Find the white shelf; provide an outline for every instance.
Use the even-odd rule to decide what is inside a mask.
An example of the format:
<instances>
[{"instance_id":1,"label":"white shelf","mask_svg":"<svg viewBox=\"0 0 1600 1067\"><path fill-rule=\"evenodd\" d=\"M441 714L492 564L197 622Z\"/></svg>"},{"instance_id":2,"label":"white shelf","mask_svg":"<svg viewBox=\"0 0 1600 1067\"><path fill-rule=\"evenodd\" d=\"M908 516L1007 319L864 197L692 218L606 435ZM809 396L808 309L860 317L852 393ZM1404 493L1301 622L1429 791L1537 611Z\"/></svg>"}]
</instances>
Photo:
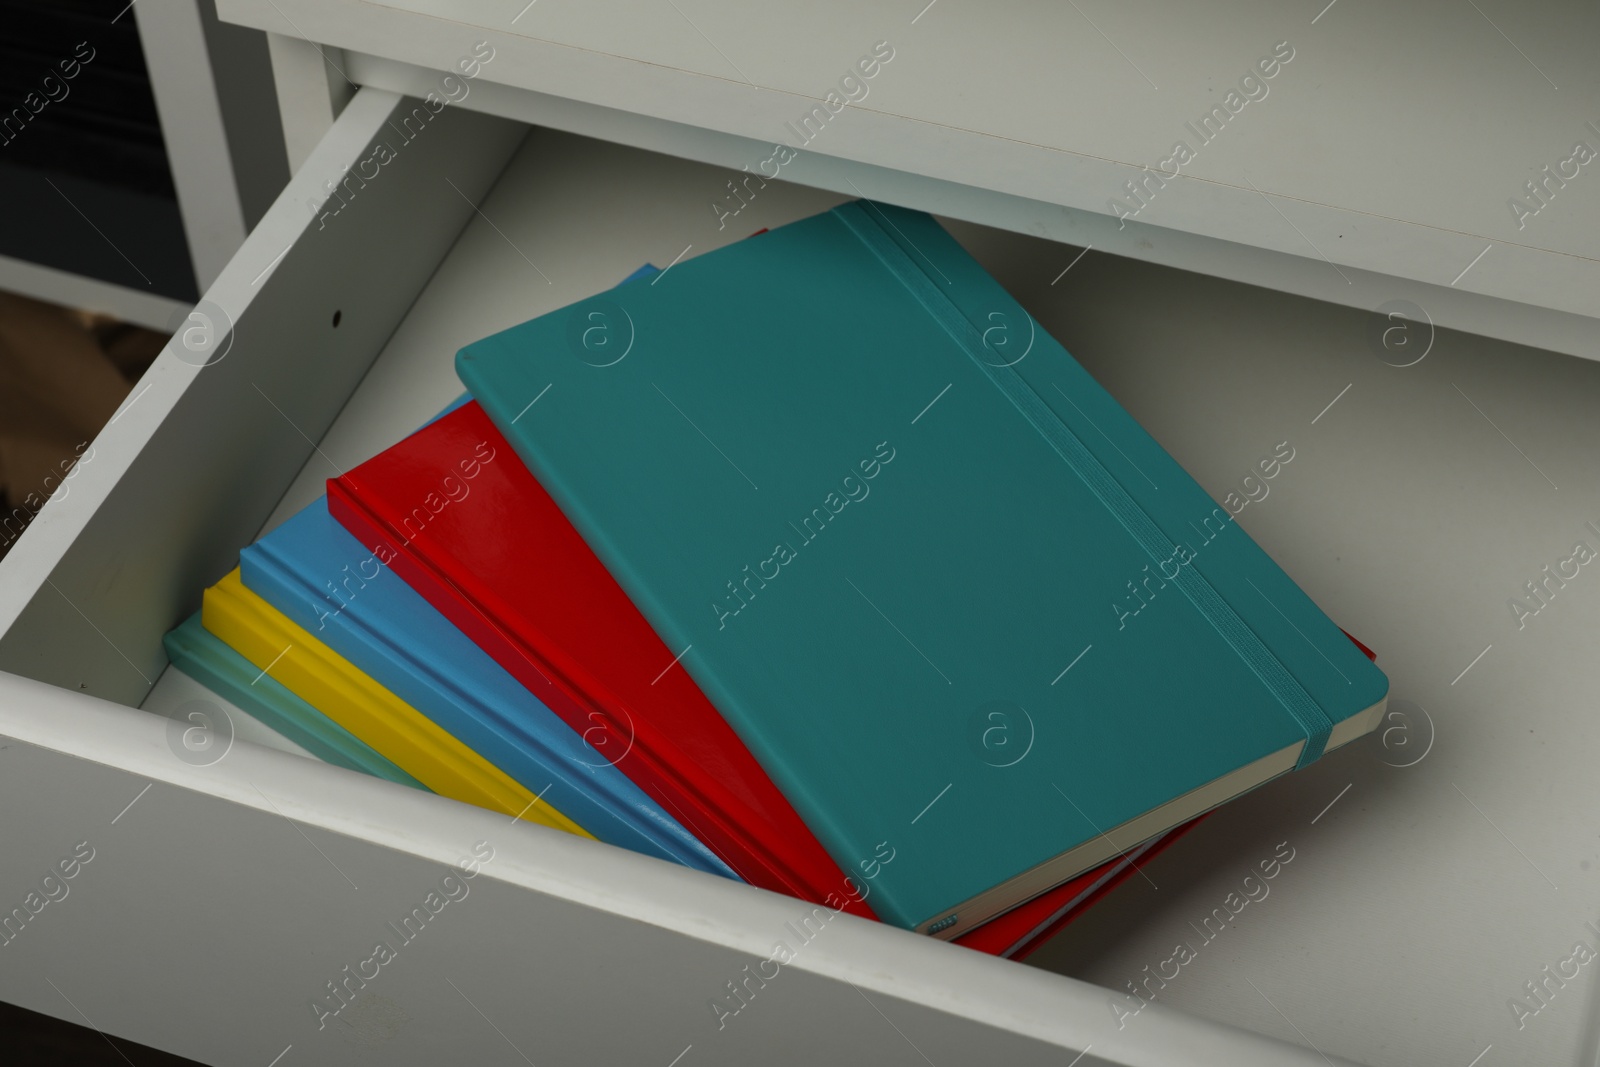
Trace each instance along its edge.
<instances>
[{"instance_id":1,"label":"white shelf","mask_svg":"<svg viewBox=\"0 0 1600 1067\"><path fill-rule=\"evenodd\" d=\"M1594 358L1600 297L1600 160L1584 166L1520 227L1506 202L1581 139L1600 152L1599 69L1589 57L1600 16L1575 2L1518 9L1428 0L1395 8L1310 4L1292 9L1258 0L1201 5L904 5L895 11L834 0L817 6L702 0L667 6L620 0L580 5L507 5L491 1L221 0L223 18L344 48L351 79L411 93L434 90L479 39L496 49L461 105L739 168L757 169L777 141L800 144L790 130L878 40L889 41L895 56L868 84L869 94L828 122L783 175L850 195L862 192L971 220L1371 310L1397 297L1417 304L1438 323ZM1188 129L1281 41L1294 55L1208 144ZM1109 202L1181 139L1197 153L1124 228ZM713 223L709 196L698 210Z\"/></svg>"},{"instance_id":2,"label":"white shelf","mask_svg":"<svg viewBox=\"0 0 1600 1067\"><path fill-rule=\"evenodd\" d=\"M1297 851L1262 903L1252 905L1159 995L1159 1003L1372 1065L1463 1065L1491 1042L1511 1062L1569 1062L1594 1009L1577 987L1519 1032L1504 1001L1587 932L1600 869L1600 846L1588 824L1594 805L1590 696L1600 685L1600 666L1577 650L1600 623L1600 583L1591 596L1579 583L1519 634L1504 599L1569 549L1600 510L1583 458L1600 448L1600 365L1444 330L1417 366L1385 366L1368 346L1365 313L1093 252L1052 285L1077 250L1034 238L951 222L954 233L1219 500L1280 440L1295 447L1295 458L1239 520L1335 620L1378 651L1395 699L1422 704L1439 732L1432 752L1404 770L1400 737L1362 743L1229 805L1146 870L1160 891L1136 877L1037 956L1038 965L1115 990L1165 959L1243 878L1284 839ZM715 168L539 130L523 144L280 503L268 527L307 504L330 478L401 438L462 392L451 362L459 346L612 285L646 260L657 265L832 206L835 194L774 183L714 242L705 242L700 202L725 179ZM1451 680L1487 644L1495 647L1454 685ZM1553 490L1517 447L1562 488Z\"/></svg>"},{"instance_id":3,"label":"white shelf","mask_svg":"<svg viewBox=\"0 0 1600 1067\"><path fill-rule=\"evenodd\" d=\"M1426 707L1437 737L1420 762L1375 737L1226 807L1146 870L1159 891L1135 878L1022 967L841 917L732 1033L717 1032L704 1002L793 915L793 902L342 771L246 745L212 768L192 769L167 750L160 721L21 679L0 675L0 801L38 814L0 825L0 849L28 871L91 831L108 840L104 882L75 886L76 919L40 927L0 979L4 999L67 1016L68 1008L34 976L64 960L85 960L66 988L105 1029L203 1059L294 1045L295 1062L422 1062L504 1048L441 978L484 971L484 1012L534 1055L666 1063L692 1042L694 1062L746 1063L778 1046L804 1059L909 1057L900 1037L846 985L855 984L936 1061L1065 1062L1091 1044L1083 1064L1323 1062L1322 1055L1381 1065L1492 1063L1574 1062L1596 1016L1589 989L1572 983L1520 1031L1505 1004L1588 933L1600 870L1592 764L1600 593L1581 573L1520 631L1505 603L1600 521L1587 459L1600 445L1600 364L1443 329L1422 362L1401 369L1379 361L1367 312L1014 234L955 222L950 229L1217 498L1281 440L1297 454L1239 521L1337 621L1379 651L1396 699ZM320 493L323 480L404 436L459 393L451 358L459 345L611 285L647 260L660 265L829 206L839 194L773 183L725 230L707 235L705 199L727 179L718 168L542 130L520 144L509 125L449 108L322 229L304 203L383 133L397 101L363 89L207 295L239 328L227 358L202 369L164 354L142 395L105 431L69 499L52 501L0 568L0 660L5 668L127 703L143 701L160 665L159 639L260 530ZM379 926L479 835L505 850L461 932L415 949L378 991L414 1019L403 1041L358 1050L317 1032L304 1001ZM1296 858L1145 1010L1118 1029L1112 992L1163 960L1281 840ZM164 1005L137 982L138 972L209 976L228 974ZM149 782L153 817L95 831ZM325 858L384 895L348 898ZM173 909L171 872L182 867L195 907ZM256 1004L246 1035L227 1007ZM621 1003L636 1013L633 1027L610 1026Z\"/></svg>"}]
</instances>

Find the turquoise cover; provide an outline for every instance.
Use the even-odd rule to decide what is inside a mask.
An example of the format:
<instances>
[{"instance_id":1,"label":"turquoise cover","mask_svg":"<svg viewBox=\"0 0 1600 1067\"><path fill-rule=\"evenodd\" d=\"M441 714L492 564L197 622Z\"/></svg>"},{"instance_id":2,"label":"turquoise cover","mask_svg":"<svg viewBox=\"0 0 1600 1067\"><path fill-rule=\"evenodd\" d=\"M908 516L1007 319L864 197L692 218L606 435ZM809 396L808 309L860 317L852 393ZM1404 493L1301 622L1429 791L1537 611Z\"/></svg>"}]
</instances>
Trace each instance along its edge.
<instances>
[{"instance_id":1,"label":"turquoise cover","mask_svg":"<svg viewBox=\"0 0 1600 1067\"><path fill-rule=\"evenodd\" d=\"M1332 726L1381 702L1388 689L1383 675L1163 449L928 215L861 201L729 246L472 344L456 360L463 381L655 627L840 864L872 884L871 904L885 920L914 928L1053 857L1254 761L1299 743L1301 764L1319 756Z\"/></svg>"},{"instance_id":2,"label":"turquoise cover","mask_svg":"<svg viewBox=\"0 0 1600 1067\"><path fill-rule=\"evenodd\" d=\"M172 666L325 762L427 791L425 786L254 665L204 628L198 611L163 637L164 648Z\"/></svg>"}]
</instances>

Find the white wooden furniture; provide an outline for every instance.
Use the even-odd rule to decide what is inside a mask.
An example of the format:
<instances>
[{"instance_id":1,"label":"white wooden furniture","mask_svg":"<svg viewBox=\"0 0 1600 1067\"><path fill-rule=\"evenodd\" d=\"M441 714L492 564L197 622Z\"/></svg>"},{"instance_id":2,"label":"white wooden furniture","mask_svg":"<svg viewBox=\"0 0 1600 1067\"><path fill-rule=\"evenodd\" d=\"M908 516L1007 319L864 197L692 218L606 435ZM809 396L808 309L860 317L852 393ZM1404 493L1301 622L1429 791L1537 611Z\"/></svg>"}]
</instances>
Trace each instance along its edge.
<instances>
[{"instance_id":1,"label":"white wooden furniture","mask_svg":"<svg viewBox=\"0 0 1600 1067\"><path fill-rule=\"evenodd\" d=\"M1401 155L1395 195L1411 205L1363 228L1316 229L1344 209L1295 194L1374 205L1385 177L1352 165L1335 180L1317 170L1322 131L1363 83L1373 107L1349 113L1343 130L1364 160L1431 105L1406 105L1392 61L1358 60L1354 42L1382 54L1413 16L1338 5L1274 32L1277 9L1161 10L1162 45L1131 16L1080 4L1083 26L1029 25L1002 7L977 16L947 1L894 18L831 8L788 20L679 2L683 17L624 4L500 13L458 3L454 18L379 4L234 1L222 15L338 48L358 91L200 306L214 329L178 338L97 441L95 455L0 566L0 840L7 908L83 840L97 855L1 952L0 998L211 1062L749 1062L1482 1064L1577 1061L1596 1040L1597 982L1572 945L1600 946L1592 699L1600 674L1589 640L1600 613L1587 564L1559 584L1546 578L1600 522L1588 459L1600 445L1600 370L1593 358L1595 199L1583 171L1528 224L1569 220L1526 247L1491 226L1450 271L1470 197L1516 142L1566 138L1567 103L1530 111L1501 147L1422 194L1425 153ZM1381 735L1226 807L1024 966L839 917L721 1028L708 1005L804 911L797 903L239 741L209 767L180 759L165 718L194 695L164 676L159 640L262 529L311 500L323 481L404 435L459 393L450 358L461 344L608 286L646 260L661 265L821 209L858 191L945 214L948 226L1219 500L1281 440L1296 456L1238 519L1339 623L1378 650L1398 707ZM1105 143L1168 136L1117 46L1173 96L1179 128L1204 66L1227 82L1284 38L1301 50L1236 121L1283 122L1277 141L1250 141L1260 217L1217 175L1174 182L1119 238L1087 176L1116 169ZM719 230L727 181L879 39L897 48L861 109L847 109ZM481 839L496 850L465 902L451 904L322 1031L311 1004ZM963 94L1027 100L1016 117L972 103L973 123L1056 119L1080 178L1045 186L1023 135L980 152L948 112L909 119L891 109L962 105ZM1525 14L1517 24L1483 9L1576 98L1593 69L1559 61L1593 16ZM398 133L420 104L376 85L425 93L482 39L496 50L460 103ZM1452 75L1456 88L1523 99L1516 53L1489 79L1486 44ZM1295 857L1219 934L1212 914L1283 841ZM1136 1016L1118 992L1164 967L1182 940L1195 954ZM1350 48L1298 97L1289 90L1325 29ZM395 151L341 206L326 190L380 141ZM1545 580L1546 604L1519 619L1506 602ZM1428 32L1464 49L1485 19L1469 7L1463 29ZM1438 324L1375 312L1387 300L1411 300ZM1351 278L1295 248L1295 224ZM1446 60L1413 48L1410 60L1442 79Z\"/></svg>"},{"instance_id":2,"label":"white wooden furniture","mask_svg":"<svg viewBox=\"0 0 1600 1067\"><path fill-rule=\"evenodd\" d=\"M183 250L201 292L212 283L289 176L268 54L259 32L218 22L212 0L141 0L107 16L113 23L136 24L181 218ZM173 330L183 319L188 303L138 281L140 256L130 259L130 281L122 284L8 255L0 255L0 288L71 307L103 312L152 329ZM103 49L106 29L83 17L79 20L89 55L97 44ZM83 214L85 225L98 228L108 221ZM103 168L115 165L111 154L96 161ZM102 70L88 64L89 77L102 77ZM6 110L22 101L5 101ZM112 241L103 231L97 239ZM41 68L39 78L54 68Z\"/></svg>"},{"instance_id":3,"label":"white wooden furniture","mask_svg":"<svg viewBox=\"0 0 1600 1067\"><path fill-rule=\"evenodd\" d=\"M464 106L741 169L758 170L776 142L801 143L791 132L881 40L894 52L859 101L819 127L784 177L854 196L861 192L1012 230L1367 309L1398 298L1420 305L1436 323L1591 357L1600 280L1600 162L1562 166L1579 140L1600 153L1600 69L1591 60L1600 14L1574 0L1523 7L1425 0L1382 11L1342 2L1097 3L893 4L600 0L580 5L471 0L218 0L223 18L341 50L340 68L353 82L418 93L434 88L475 40L497 49ZM1137 213L1130 221L1114 215L1113 197ZM1186 142L1194 159L1173 159L1176 142ZM1513 212L1512 197L1537 214Z\"/></svg>"}]
</instances>

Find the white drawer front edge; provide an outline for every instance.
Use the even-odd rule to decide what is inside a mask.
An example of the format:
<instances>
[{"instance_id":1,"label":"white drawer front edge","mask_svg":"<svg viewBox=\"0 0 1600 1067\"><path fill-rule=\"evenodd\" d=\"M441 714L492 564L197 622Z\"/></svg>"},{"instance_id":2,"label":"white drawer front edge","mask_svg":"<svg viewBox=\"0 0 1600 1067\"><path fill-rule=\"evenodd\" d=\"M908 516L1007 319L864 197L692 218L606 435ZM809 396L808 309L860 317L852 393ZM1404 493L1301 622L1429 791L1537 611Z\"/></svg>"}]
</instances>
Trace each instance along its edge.
<instances>
[{"instance_id":1,"label":"white drawer front edge","mask_svg":"<svg viewBox=\"0 0 1600 1067\"><path fill-rule=\"evenodd\" d=\"M0 827L5 909L17 905L76 850L91 857L1 948L0 998L207 1062L281 1064L515 1063L509 1043L535 1063L656 1064L714 1064L850 1062L937 1063L1065 1064L1098 1065L1325 1063L1312 1051L1152 1006L1136 1028L1119 1030L1098 987L845 916L822 920L795 901L293 756L238 742L212 767L192 767L172 755L167 721L11 675L0 679L0 804L11 814ZM779 939L798 948L777 974L761 966ZM456 863L489 855L476 878L445 881ZM711 1003L733 1004L730 981L747 990L748 1006L719 1016ZM425 921L405 921L426 904Z\"/></svg>"}]
</instances>

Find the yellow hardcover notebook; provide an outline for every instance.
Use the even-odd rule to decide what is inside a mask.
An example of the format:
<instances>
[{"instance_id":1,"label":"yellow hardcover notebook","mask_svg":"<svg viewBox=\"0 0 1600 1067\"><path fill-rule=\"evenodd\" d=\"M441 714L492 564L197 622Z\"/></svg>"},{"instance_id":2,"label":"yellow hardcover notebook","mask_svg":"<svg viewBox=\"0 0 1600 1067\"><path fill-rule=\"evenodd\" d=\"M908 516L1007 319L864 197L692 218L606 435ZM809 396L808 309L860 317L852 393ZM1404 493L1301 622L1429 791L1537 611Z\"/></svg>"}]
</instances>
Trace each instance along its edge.
<instances>
[{"instance_id":1,"label":"yellow hardcover notebook","mask_svg":"<svg viewBox=\"0 0 1600 1067\"><path fill-rule=\"evenodd\" d=\"M587 838L593 836L316 639L243 585L237 567L203 595L202 625L241 655L439 795L517 816Z\"/></svg>"}]
</instances>

